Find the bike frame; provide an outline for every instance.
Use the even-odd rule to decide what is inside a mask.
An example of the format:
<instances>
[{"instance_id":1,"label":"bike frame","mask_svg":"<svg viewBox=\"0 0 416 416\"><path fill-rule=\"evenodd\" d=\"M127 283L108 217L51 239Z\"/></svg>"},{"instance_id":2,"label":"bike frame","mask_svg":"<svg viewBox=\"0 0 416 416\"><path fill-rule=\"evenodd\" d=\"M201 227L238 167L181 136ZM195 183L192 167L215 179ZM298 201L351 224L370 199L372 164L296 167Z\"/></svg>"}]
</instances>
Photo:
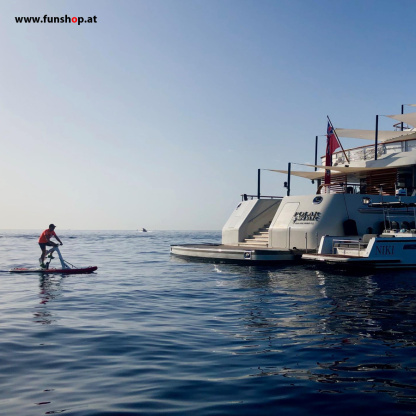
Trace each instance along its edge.
<instances>
[{"instance_id":1,"label":"bike frame","mask_svg":"<svg viewBox=\"0 0 416 416\"><path fill-rule=\"evenodd\" d=\"M65 261L62 256L60 251L59 246L55 246L57 247L53 247L46 252L46 257L48 254L52 254L53 252L57 252L61 265L63 269L69 269L71 268ZM49 266L51 259L47 264Z\"/></svg>"}]
</instances>

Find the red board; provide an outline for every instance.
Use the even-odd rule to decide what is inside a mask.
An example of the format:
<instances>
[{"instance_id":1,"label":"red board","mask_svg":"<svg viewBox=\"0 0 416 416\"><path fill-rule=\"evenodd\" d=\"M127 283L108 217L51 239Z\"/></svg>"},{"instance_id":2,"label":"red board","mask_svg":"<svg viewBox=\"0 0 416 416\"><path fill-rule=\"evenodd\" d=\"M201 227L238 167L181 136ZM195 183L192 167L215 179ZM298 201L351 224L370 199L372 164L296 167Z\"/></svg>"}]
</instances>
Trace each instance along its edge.
<instances>
[{"instance_id":1,"label":"red board","mask_svg":"<svg viewBox=\"0 0 416 416\"><path fill-rule=\"evenodd\" d=\"M9 270L10 272L17 273L31 273L54 274L86 274L91 273L97 270L97 266L87 266L89 267L64 269L52 268L47 269L41 268L14 268Z\"/></svg>"}]
</instances>

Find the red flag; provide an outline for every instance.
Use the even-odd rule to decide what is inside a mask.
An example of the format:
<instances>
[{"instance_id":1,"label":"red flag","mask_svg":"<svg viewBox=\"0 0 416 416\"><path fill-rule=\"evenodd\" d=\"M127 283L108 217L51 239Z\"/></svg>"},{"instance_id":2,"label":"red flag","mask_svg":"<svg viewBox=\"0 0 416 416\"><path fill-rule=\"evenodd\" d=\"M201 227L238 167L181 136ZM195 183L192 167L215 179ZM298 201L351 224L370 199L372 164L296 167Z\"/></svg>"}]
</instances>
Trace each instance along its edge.
<instances>
[{"instance_id":1,"label":"red flag","mask_svg":"<svg viewBox=\"0 0 416 416\"><path fill-rule=\"evenodd\" d=\"M339 142L332 126L330 122L328 122L327 133L327 137L326 158L325 165L328 166L332 166L332 154L341 146ZM325 184L330 184L330 170L326 170L325 173Z\"/></svg>"}]
</instances>

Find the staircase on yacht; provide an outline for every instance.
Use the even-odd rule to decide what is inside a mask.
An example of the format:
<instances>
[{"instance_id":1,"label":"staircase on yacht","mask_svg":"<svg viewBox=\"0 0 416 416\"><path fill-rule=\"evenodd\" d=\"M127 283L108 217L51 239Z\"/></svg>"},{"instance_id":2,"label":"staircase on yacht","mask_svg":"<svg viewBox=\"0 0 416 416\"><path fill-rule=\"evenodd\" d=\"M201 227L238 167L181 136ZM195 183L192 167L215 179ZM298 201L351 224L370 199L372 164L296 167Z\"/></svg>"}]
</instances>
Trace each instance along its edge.
<instances>
[{"instance_id":1,"label":"staircase on yacht","mask_svg":"<svg viewBox=\"0 0 416 416\"><path fill-rule=\"evenodd\" d=\"M268 248L269 234L269 229L271 222L271 220L269 223L265 224L265 225L243 241L243 242L238 243L238 246L263 247Z\"/></svg>"}]
</instances>

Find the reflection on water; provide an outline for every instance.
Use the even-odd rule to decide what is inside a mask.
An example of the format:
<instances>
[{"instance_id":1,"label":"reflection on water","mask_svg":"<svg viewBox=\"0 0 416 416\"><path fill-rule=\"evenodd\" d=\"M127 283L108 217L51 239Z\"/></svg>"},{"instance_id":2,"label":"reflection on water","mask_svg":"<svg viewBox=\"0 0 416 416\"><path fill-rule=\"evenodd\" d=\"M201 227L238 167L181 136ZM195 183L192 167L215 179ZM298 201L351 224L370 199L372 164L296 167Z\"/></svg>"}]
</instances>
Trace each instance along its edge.
<instances>
[{"instance_id":1,"label":"reflection on water","mask_svg":"<svg viewBox=\"0 0 416 416\"><path fill-rule=\"evenodd\" d=\"M252 350L242 349L234 353L242 354L271 354L280 365L274 366L267 360L267 365L260 366L250 375L255 376L282 376L296 382L306 380L326 385L319 388L319 393L363 392L388 394L402 405L416 404L416 382L414 376L416 365L414 357L416 342L416 279L409 279L409 273L358 275L337 274L311 269L306 269L301 266L274 270L259 268L236 269L232 267L220 268L222 274L226 271L238 274L239 287L251 290L245 292L240 305L244 313L244 330L235 335L251 345L245 346ZM291 356L284 359L278 356L287 354L290 349ZM403 377L403 372L408 372L408 376Z\"/></svg>"},{"instance_id":2,"label":"reflection on water","mask_svg":"<svg viewBox=\"0 0 416 416\"><path fill-rule=\"evenodd\" d=\"M214 242L220 236L208 233L153 232L149 233L109 232L63 232L59 237L68 239L65 249L68 257L82 264L94 263L100 267L96 274L82 276L3 276L0 288L2 321L0 328L1 349L4 359L0 361L0 405L4 414L37 415L60 413L83 416L155 414L186 415L321 415L325 416L359 414L383 416L416 414L416 360L415 356L416 300L416 273L410 272L351 275L299 265L283 265L276 267L243 266L176 261L169 258L169 245L181 242ZM11 234L0 240L1 268L20 266L38 254L36 239L27 232ZM9 254L11 244L19 249Z\"/></svg>"},{"instance_id":3,"label":"reflection on water","mask_svg":"<svg viewBox=\"0 0 416 416\"><path fill-rule=\"evenodd\" d=\"M51 324L55 320L53 316L48 307L48 303L60 297L62 290L61 286L64 279L64 276L54 275L42 275L39 279L39 305L35 308L34 317L34 322L42 324Z\"/></svg>"}]
</instances>

